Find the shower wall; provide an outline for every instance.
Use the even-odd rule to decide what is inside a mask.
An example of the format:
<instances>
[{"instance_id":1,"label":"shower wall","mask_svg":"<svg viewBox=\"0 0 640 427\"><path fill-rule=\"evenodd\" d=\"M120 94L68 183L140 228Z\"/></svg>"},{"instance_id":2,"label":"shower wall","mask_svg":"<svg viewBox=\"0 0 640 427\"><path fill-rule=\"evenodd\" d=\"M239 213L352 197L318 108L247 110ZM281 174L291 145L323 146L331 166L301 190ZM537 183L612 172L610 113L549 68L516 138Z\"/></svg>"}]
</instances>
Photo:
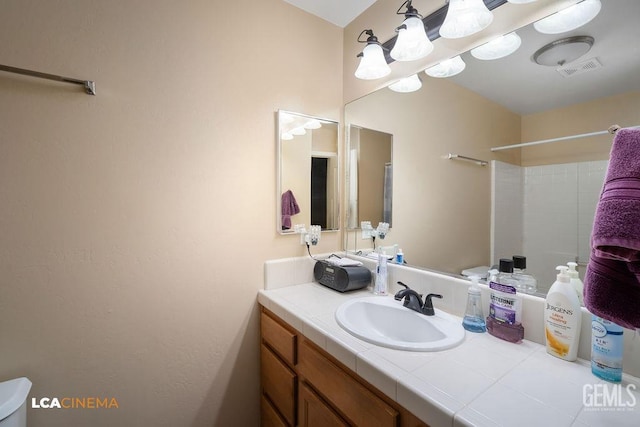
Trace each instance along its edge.
<instances>
[{"instance_id":1,"label":"shower wall","mask_svg":"<svg viewBox=\"0 0 640 427\"><path fill-rule=\"evenodd\" d=\"M582 278L589 256L590 236L595 210L607 167L608 161L597 161L521 167L496 161L492 163L494 177L492 186L493 208L493 231L492 262L497 263L499 259L517 254L525 255L527 259L527 271L538 279L538 290L545 294L555 279L555 267L570 261L577 261Z\"/></svg>"}]
</instances>

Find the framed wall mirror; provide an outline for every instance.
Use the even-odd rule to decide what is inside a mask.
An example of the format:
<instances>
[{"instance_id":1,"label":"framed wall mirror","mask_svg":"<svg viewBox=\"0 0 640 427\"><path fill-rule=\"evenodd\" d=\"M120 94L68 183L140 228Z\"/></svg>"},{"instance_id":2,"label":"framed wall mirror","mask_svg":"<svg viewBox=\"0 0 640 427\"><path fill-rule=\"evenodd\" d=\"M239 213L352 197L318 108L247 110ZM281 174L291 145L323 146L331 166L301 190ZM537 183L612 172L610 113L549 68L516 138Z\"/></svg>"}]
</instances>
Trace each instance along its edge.
<instances>
[{"instance_id":1,"label":"framed wall mirror","mask_svg":"<svg viewBox=\"0 0 640 427\"><path fill-rule=\"evenodd\" d=\"M346 180L347 196L347 229L359 229L361 221L368 221L375 226L380 222L385 222L392 226L393 176L393 136L388 133L350 124L347 130L347 176Z\"/></svg>"},{"instance_id":2,"label":"framed wall mirror","mask_svg":"<svg viewBox=\"0 0 640 427\"><path fill-rule=\"evenodd\" d=\"M323 231L339 230L339 181L338 122L331 120L283 110L278 110L277 115L277 147L278 167L276 188L277 210L277 231L282 234L294 233L296 225L303 225L307 228L311 225L320 225Z\"/></svg>"},{"instance_id":3,"label":"framed wall mirror","mask_svg":"<svg viewBox=\"0 0 640 427\"><path fill-rule=\"evenodd\" d=\"M394 137L393 229L386 237L385 244L399 244L409 265L458 275L465 269L493 264L499 258L517 254L527 256L527 271L541 278L538 285L543 294L554 279L543 279L557 265L574 260L582 251L572 243L569 251L556 242L544 238L544 265L523 239L549 231L564 242L589 242L591 220L582 215L582 208L564 206L573 201L598 200L598 183L588 182L590 194L578 178L561 202L550 199L536 200L541 212L573 211L579 213L559 230L554 228L557 217L529 228L500 225L495 222L495 209L502 209L509 221L517 215L503 207L492 208L492 167L447 158L448 152L523 168L544 168L530 172L530 176L567 164L607 161L613 136L605 135L493 152L494 147L601 131L614 124L626 127L639 125L640 97L640 48L635 41L640 40L640 28L631 18L640 14L640 2L633 0L601 0L602 10L592 21L581 27L562 34L541 34L531 24L516 31L523 42L513 55L491 61L478 60L468 52L460 54L467 66L463 72L451 78L435 78L419 73L423 86L418 92L399 94L384 88L345 105L345 123L386 131ZM590 50L578 58L560 65L541 65L533 61L534 53L555 40L588 35L594 40ZM519 170L514 173L523 178L520 183L506 179L499 187L504 189L503 198L513 203L530 182L526 171ZM508 241L522 243L505 250L492 250L493 231L497 228ZM541 180L545 185L539 197L550 195L544 188L559 187L559 176L568 176L565 168ZM576 171L587 170L590 177L601 165L575 166ZM523 218L540 219L525 209ZM519 5L507 3L498 8L513 8ZM347 235L345 242L357 241Z\"/></svg>"}]
</instances>

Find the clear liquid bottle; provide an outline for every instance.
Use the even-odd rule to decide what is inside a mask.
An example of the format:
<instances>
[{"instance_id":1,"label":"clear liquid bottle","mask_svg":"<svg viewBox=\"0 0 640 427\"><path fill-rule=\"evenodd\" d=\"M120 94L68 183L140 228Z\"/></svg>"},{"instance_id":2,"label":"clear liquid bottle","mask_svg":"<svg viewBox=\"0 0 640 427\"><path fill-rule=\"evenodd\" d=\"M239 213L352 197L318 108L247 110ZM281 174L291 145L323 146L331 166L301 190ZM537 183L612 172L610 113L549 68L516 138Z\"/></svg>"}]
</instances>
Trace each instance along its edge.
<instances>
[{"instance_id":1,"label":"clear liquid bottle","mask_svg":"<svg viewBox=\"0 0 640 427\"><path fill-rule=\"evenodd\" d=\"M467 304L465 313L462 324L465 329L471 332L480 333L486 332L486 324L482 308L481 291L478 285L479 276L471 276L472 285L469 287Z\"/></svg>"},{"instance_id":2,"label":"clear liquid bottle","mask_svg":"<svg viewBox=\"0 0 640 427\"><path fill-rule=\"evenodd\" d=\"M537 280L532 275L525 273L526 267L526 256L515 255L511 258L513 259L514 267L513 277L516 281L516 286L518 290L524 293L531 294L535 294L537 291Z\"/></svg>"}]
</instances>

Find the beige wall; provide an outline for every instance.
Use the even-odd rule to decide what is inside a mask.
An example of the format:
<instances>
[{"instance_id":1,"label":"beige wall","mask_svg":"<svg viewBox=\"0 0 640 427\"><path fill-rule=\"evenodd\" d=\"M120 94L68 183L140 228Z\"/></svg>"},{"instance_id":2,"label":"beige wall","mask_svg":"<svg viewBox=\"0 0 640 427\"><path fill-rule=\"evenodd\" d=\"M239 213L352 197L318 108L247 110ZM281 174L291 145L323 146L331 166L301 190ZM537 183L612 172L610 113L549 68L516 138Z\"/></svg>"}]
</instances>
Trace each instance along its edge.
<instances>
[{"instance_id":1,"label":"beige wall","mask_svg":"<svg viewBox=\"0 0 640 427\"><path fill-rule=\"evenodd\" d=\"M522 142L536 141L565 136L596 132L608 129L612 125L617 124L623 127L640 125L640 92L631 92L624 94L616 95L566 107L528 115L522 117ZM522 148L522 166L597 160L603 160L608 159L613 137L608 134Z\"/></svg>"},{"instance_id":2,"label":"beige wall","mask_svg":"<svg viewBox=\"0 0 640 427\"><path fill-rule=\"evenodd\" d=\"M345 108L345 122L393 134L394 185L393 190L393 227L385 243L399 243L409 264L456 273L467 267L485 265L489 262L490 222L490 168L462 161L444 159L448 152L486 160L496 159L513 163L519 163L519 150L495 153L489 151L489 147L510 144L520 138L520 116L492 102L445 79L425 79L422 90L407 94L400 94L384 89L348 104Z\"/></svg>"},{"instance_id":3,"label":"beige wall","mask_svg":"<svg viewBox=\"0 0 640 427\"><path fill-rule=\"evenodd\" d=\"M305 254L296 236L278 236L275 229L275 111L280 108L339 120L342 100L342 30L278 0L256 0L241 5L227 1L132 1L64 0L60 1L6 0L0 14L1 63L97 81L98 96L92 98L74 86L0 73L0 380L26 375L34 382L31 397L105 396L118 398L119 410L29 410L30 426L247 426L259 424L258 326L256 294L263 284L263 260ZM341 246L339 233L324 234L318 251L331 251Z\"/></svg>"}]
</instances>

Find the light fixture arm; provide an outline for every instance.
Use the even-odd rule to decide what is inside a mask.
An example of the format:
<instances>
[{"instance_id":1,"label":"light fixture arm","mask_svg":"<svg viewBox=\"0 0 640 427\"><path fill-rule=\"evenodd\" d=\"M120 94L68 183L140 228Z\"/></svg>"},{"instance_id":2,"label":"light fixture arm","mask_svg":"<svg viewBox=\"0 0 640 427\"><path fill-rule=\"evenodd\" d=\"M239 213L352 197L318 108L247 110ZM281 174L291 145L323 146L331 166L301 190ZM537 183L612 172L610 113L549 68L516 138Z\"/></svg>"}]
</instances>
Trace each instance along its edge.
<instances>
[{"instance_id":1,"label":"light fixture arm","mask_svg":"<svg viewBox=\"0 0 640 427\"><path fill-rule=\"evenodd\" d=\"M417 10L412 5L412 0L406 0L399 8L396 13L398 15L403 15L407 18L412 17L417 17L421 19L423 19L422 15L419 14ZM406 11L402 12L401 13L401 9L406 5L407 9Z\"/></svg>"},{"instance_id":2,"label":"light fixture arm","mask_svg":"<svg viewBox=\"0 0 640 427\"><path fill-rule=\"evenodd\" d=\"M371 29L364 29L359 35L356 42L369 44L373 43L376 44L380 44L377 38ZM362 40L361 38L363 34L365 34L369 37L365 40Z\"/></svg>"}]
</instances>

